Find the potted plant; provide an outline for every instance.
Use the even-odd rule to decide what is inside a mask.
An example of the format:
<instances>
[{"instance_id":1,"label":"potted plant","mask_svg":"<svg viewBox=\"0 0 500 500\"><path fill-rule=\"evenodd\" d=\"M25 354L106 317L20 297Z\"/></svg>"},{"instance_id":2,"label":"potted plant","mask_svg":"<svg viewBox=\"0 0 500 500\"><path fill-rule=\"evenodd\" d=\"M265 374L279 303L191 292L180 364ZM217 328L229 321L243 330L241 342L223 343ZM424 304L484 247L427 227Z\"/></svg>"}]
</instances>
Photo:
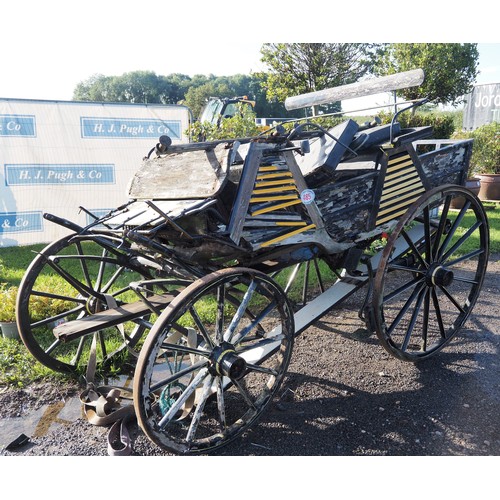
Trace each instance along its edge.
<instances>
[{"instance_id":1,"label":"potted plant","mask_svg":"<svg viewBox=\"0 0 500 500\"><path fill-rule=\"evenodd\" d=\"M478 145L476 156L474 162L477 169L477 176L481 181L481 189L479 195L480 199L497 201L500 200L500 123L495 122L480 127L474 131L474 138Z\"/></svg>"},{"instance_id":2,"label":"potted plant","mask_svg":"<svg viewBox=\"0 0 500 500\"><path fill-rule=\"evenodd\" d=\"M6 284L0 284L0 326L3 337L19 339L19 335L16 320L16 299L18 291L18 287L12 286L6 286Z\"/></svg>"},{"instance_id":3,"label":"potted plant","mask_svg":"<svg viewBox=\"0 0 500 500\"><path fill-rule=\"evenodd\" d=\"M500 123L494 122L480 126L469 134L474 140L471 162L471 169L473 173L480 181L480 185L479 198L483 200L500 200Z\"/></svg>"}]
</instances>

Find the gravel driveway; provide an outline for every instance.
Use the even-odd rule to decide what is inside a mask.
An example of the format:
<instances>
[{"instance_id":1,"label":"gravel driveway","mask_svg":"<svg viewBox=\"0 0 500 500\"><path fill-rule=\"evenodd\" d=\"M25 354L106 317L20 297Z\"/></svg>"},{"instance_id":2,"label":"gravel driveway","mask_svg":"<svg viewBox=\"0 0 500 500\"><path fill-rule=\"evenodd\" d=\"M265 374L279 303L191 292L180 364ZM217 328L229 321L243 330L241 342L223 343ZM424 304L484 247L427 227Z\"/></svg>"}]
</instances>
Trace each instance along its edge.
<instances>
[{"instance_id":1,"label":"gravel driveway","mask_svg":"<svg viewBox=\"0 0 500 500\"><path fill-rule=\"evenodd\" d=\"M399 361L385 352L374 335L367 338L355 333L361 325L356 314L363 295L354 295L297 338L287 376L274 403L259 422L245 435L218 452L221 456L437 456L498 456L500 451L500 378L498 353L500 346L500 255L492 255L483 291L471 317L454 342L430 360L417 364ZM31 437L26 445L14 451L1 450L0 455L107 455L107 428L91 426L85 419L79 418L67 425L62 425L40 437ZM63 402L79 393L74 387L55 387L46 384L16 391L5 391L0 394L0 419L27 414L43 404ZM150 442L141 432L134 434L133 454L138 456L169 455Z\"/></svg>"}]
</instances>

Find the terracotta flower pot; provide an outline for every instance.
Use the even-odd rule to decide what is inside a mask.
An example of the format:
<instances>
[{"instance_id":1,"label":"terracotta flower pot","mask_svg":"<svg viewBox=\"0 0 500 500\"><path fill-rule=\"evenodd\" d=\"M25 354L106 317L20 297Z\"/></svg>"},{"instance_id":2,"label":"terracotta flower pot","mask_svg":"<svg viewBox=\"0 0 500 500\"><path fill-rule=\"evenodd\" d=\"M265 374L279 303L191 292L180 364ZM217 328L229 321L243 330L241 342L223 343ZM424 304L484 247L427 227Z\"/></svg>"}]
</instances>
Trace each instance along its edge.
<instances>
[{"instance_id":1,"label":"terracotta flower pot","mask_svg":"<svg viewBox=\"0 0 500 500\"><path fill-rule=\"evenodd\" d=\"M481 182L479 178L468 178L465 183L465 187L471 191L477 196L480 191ZM452 199L450 206L453 209L461 209L464 204L464 198L460 197Z\"/></svg>"},{"instance_id":2,"label":"terracotta flower pot","mask_svg":"<svg viewBox=\"0 0 500 500\"><path fill-rule=\"evenodd\" d=\"M480 174L477 176L481 182L481 188L479 194L479 198L482 200L491 200L495 201L500 200L500 174Z\"/></svg>"}]
</instances>

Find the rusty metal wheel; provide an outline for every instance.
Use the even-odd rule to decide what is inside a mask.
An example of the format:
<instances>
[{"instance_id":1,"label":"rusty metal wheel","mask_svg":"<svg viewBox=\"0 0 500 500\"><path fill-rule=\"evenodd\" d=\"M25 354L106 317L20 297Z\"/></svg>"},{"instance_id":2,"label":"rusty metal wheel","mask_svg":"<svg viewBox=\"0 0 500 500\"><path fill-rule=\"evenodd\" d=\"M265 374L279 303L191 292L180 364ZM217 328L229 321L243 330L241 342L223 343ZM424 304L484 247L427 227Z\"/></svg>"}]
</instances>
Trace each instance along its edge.
<instances>
[{"instance_id":1,"label":"rusty metal wheel","mask_svg":"<svg viewBox=\"0 0 500 500\"><path fill-rule=\"evenodd\" d=\"M397 358L407 361L416 361L430 357L451 341L470 315L480 292L487 266L489 250L489 230L486 214L481 203L475 195L463 187L448 185L431 190L414 203L400 220L389 238L376 273L373 294L373 316L378 337L385 349ZM450 208L451 201L459 198L463 207L455 211Z\"/></svg>"},{"instance_id":2,"label":"rusty metal wheel","mask_svg":"<svg viewBox=\"0 0 500 500\"><path fill-rule=\"evenodd\" d=\"M215 272L196 281L175 298L161 315L148 335L138 360L134 377L134 405L139 424L149 438L163 449L181 454L206 452L225 445L248 429L263 412L276 392L286 372L292 351L294 332L293 314L286 296L280 287L266 274L245 268L235 268Z\"/></svg>"}]
</instances>

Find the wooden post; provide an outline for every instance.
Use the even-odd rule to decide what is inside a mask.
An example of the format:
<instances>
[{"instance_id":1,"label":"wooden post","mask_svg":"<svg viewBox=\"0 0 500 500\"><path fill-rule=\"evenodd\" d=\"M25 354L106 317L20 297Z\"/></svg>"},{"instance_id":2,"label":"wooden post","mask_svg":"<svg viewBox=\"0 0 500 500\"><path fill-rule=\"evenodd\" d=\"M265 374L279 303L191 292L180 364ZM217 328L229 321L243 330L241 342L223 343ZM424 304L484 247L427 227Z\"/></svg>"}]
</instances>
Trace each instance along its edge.
<instances>
[{"instance_id":1,"label":"wooden post","mask_svg":"<svg viewBox=\"0 0 500 500\"><path fill-rule=\"evenodd\" d=\"M285 109L290 110L299 109L309 107L375 94L394 91L399 89L412 87L421 85L424 79L424 73L422 69L419 69L378 78L369 79L364 81L300 95L287 98L285 101Z\"/></svg>"}]
</instances>

